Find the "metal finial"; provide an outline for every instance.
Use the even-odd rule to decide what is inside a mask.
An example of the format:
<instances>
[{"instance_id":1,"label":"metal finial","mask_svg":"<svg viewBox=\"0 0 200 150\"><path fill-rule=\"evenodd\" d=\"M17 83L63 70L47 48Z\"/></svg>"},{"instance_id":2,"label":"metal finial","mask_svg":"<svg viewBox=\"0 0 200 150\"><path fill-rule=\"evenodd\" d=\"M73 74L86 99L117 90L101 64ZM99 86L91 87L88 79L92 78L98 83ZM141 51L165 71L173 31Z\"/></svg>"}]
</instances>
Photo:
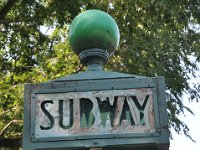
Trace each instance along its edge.
<instances>
[{"instance_id":1,"label":"metal finial","mask_svg":"<svg viewBox=\"0 0 200 150\"><path fill-rule=\"evenodd\" d=\"M120 36L118 27L114 19L108 14L102 11L98 10L89 10L82 13L75 18L72 23L70 27L69 36L69 40L71 47L75 53L79 56L81 63L86 66L93 64L98 64L102 65L106 63L111 55L113 54L118 45Z\"/></svg>"}]
</instances>

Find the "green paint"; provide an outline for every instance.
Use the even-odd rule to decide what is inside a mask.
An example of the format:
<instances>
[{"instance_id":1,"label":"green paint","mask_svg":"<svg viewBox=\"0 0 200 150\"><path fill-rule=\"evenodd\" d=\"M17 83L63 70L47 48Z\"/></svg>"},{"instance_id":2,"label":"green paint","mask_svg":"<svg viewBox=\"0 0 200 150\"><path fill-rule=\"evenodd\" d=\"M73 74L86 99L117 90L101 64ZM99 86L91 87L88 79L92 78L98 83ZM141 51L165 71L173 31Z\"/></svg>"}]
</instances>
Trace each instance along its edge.
<instances>
[{"instance_id":1,"label":"green paint","mask_svg":"<svg viewBox=\"0 0 200 150\"><path fill-rule=\"evenodd\" d=\"M114 19L108 14L102 11L98 10L89 10L85 12L78 15L73 21L70 27L69 36L70 45L75 52L77 54L78 54L84 50L93 48L97 48L105 50L107 50L110 54L114 52L115 49L118 45L120 36L118 27Z\"/></svg>"},{"instance_id":2,"label":"green paint","mask_svg":"<svg viewBox=\"0 0 200 150\"><path fill-rule=\"evenodd\" d=\"M68 129L72 127L74 119L73 116L73 101L74 100L70 99L69 110L70 108L70 114L69 119L70 117L69 125L64 125L63 122L63 100L59 100L59 123L60 127L64 129Z\"/></svg>"},{"instance_id":3,"label":"green paint","mask_svg":"<svg viewBox=\"0 0 200 150\"><path fill-rule=\"evenodd\" d=\"M93 124L95 120L95 118L91 111L93 107L93 104L91 100L86 98L81 98L80 103L80 114L81 118L80 119L80 127L83 128L90 128Z\"/></svg>"},{"instance_id":4,"label":"green paint","mask_svg":"<svg viewBox=\"0 0 200 150\"><path fill-rule=\"evenodd\" d=\"M141 106L136 96L132 96L131 98L132 98L137 108L140 112L140 125L145 125L144 116L144 110L146 106L148 100L150 96L151 95L147 95L145 98L144 102Z\"/></svg>"}]
</instances>

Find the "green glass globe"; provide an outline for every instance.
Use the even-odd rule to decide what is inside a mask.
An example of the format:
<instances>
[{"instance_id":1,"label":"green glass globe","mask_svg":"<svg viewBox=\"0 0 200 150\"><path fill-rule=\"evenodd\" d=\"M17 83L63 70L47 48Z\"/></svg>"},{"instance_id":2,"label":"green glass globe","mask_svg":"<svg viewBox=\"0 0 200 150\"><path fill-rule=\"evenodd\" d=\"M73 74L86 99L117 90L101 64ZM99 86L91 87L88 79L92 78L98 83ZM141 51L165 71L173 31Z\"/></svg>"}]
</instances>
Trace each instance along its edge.
<instances>
[{"instance_id":1,"label":"green glass globe","mask_svg":"<svg viewBox=\"0 0 200 150\"><path fill-rule=\"evenodd\" d=\"M113 54L114 51L118 45L120 36L119 30L117 25L114 19L108 14L102 11L98 10L89 10L87 11L82 13L77 16L72 22L69 32L69 38L70 46L78 56L82 51L89 49L99 49L106 50L109 54L109 55Z\"/></svg>"}]
</instances>

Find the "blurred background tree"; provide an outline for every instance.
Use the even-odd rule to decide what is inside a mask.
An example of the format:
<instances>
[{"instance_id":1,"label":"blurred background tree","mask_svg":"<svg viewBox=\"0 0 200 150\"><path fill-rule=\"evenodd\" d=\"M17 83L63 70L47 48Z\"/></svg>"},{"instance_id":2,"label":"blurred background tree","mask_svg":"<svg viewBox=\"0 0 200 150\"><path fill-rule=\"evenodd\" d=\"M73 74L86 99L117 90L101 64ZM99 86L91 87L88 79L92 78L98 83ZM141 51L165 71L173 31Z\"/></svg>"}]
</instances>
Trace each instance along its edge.
<instances>
[{"instance_id":1,"label":"blurred background tree","mask_svg":"<svg viewBox=\"0 0 200 150\"><path fill-rule=\"evenodd\" d=\"M174 128L176 132L183 133L188 137L192 139L189 134L189 129L185 123L179 120L178 116L188 110L192 115L193 113L191 109L183 105L182 101L184 92L190 96L189 101L199 101L200 84L189 84L189 79L194 78L200 78L194 73L199 70L196 64L200 62L200 0L183 0L179 1L161 0L106 0L102 1L96 0L0 0L0 101L0 147L10 147L16 150L20 145L22 133L23 119L23 86L27 83L38 83L72 74L78 71L81 66L77 57L71 51L68 41L68 32L70 24L74 17L83 11L90 9L99 9L109 13L116 21L119 27L121 35L121 39L119 47L115 54L104 69L115 71L146 76L165 76L167 87L166 91L168 96L167 102L169 117L169 128Z\"/></svg>"}]
</instances>

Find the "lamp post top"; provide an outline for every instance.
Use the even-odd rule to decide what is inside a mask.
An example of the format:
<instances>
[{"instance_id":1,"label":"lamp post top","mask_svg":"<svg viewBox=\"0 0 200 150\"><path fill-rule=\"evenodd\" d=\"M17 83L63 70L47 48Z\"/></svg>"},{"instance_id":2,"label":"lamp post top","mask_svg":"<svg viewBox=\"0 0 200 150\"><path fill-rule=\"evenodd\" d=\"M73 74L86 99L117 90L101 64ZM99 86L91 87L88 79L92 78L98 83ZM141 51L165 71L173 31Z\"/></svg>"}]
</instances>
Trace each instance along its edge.
<instances>
[{"instance_id":1,"label":"lamp post top","mask_svg":"<svg viewBox=\"0 0 200 150\"><path fill-rule=\"evenodd\" d=\"M98 64L102 65L106 63L109 57L113 54L119 43L120 35L118 27L114 19L108 14L102 11L98 10L88 10L78 15L72 22L69 33L69 39L70 45L72 49L79 57L82 64L87 66L91 64Z\"/></svg>"}]
</instances>

